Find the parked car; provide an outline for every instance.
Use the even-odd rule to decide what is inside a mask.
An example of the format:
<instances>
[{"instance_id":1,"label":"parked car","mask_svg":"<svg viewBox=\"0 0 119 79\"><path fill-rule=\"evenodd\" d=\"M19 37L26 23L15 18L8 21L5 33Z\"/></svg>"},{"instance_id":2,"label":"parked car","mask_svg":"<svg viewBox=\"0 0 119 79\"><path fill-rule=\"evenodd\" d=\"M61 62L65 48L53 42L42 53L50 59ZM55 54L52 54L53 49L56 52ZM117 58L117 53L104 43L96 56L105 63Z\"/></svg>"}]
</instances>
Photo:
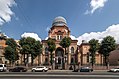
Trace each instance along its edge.
<instances>
[{"instance_id":1,"label":"parked car","mask_svg":"<svg viewBox=\"0 0 119 79\"><path fill-rule=\"evenodd\" d=\"M33 68L32 67L32 72L39 72L37 71L47 72L48 70L49 69L45 66L38 66Z\"/></svg>"},{"instance_id":2,"label":"parked car","mask_svg":"<svg viewBox=\"0 0 119 79\"><path fill-rule=\"evenodd\" d=\"M92 68L88 67L82 67L73 71L74 72L92 72L94 70Z\"/></svg>"},{"instance_id":3,"label":"parked car","mask_svg":"<svg viewBox=\"0 0 119 79\"><path fill-rule=\"evenodd\" d=\"M113 68L108 71L110 72L119 72L119 68Z\"/></svg>"},{"instance_id":4,"label":"parked car","mask_svg":"<svg viewBox=\"0 0 119 79\"><path fill-rule=\"evenodd\" d=\"M0 71L4 72L7 71L7 68L5 64L0 64Z\"/></svg>"},{"instance_id":5,"label":"parked car","mask_svg":"<svg viewBox=\"0 0 119 79\"><path fill-rule=\"evenodd\" d=\"M24 67L16 67L9 69L9 72L26 72L28 70Z\"/></svg>"}]
</instances>

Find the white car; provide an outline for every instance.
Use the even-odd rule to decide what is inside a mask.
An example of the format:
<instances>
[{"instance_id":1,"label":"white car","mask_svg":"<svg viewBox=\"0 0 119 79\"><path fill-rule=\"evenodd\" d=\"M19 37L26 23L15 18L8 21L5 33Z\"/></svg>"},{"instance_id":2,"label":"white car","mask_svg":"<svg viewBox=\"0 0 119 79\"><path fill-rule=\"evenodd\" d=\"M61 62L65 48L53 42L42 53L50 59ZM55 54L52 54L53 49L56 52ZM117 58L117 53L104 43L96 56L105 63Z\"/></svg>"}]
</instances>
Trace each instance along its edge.
<instances>
[{"instance_id":1,"label":"white car","mask_svg":"<svg viewBox=\"0 0 119 79\"><path fill-rule=\"evenodd\" d=\"M119 72L119 68L114 68L112 69L108 70L111 72Z\"/></svg>"},{"instance_id":2,"label":"white car","mask_svg":"<svg viewBox=\"0 0 119 79\"><path fill-rule=\"evenodd\" d=\"M33 68L32 67L32 72L39 72L37 71L47 72L48 70L49 69L45 66L38 66Z\"/></svg>"},{"instance_id":3,"label":"white car","mask_svg":"<svg viewBox=\"0 0 119 79\"><path fill-rule=\"evenodd\" d=\"M5 72L7 71L7 68L5 64L0 64L0 71Z\"/></svg>"}]
</instances>

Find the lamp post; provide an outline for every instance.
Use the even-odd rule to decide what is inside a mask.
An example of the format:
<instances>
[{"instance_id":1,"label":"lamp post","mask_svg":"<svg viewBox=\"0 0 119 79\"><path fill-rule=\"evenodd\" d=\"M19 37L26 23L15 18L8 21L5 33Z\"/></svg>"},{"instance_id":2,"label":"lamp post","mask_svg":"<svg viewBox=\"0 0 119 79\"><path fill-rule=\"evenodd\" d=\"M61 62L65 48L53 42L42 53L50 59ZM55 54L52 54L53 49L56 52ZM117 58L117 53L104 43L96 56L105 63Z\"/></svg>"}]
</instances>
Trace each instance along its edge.
<instances>
[{"instance_id":1,"label":"lamp post","mask_svg":"<svg viewBox=\"0 0 119 79\"><path fill-rule=\"evenodd\" d=\"M55 69L55 57L53 57L53 69Z\"/></svg>"},{"instance_id":2,"label":"lamp post","mask_svg":"<svg viewBox=\"0 0 119 79\"><path fill-rule=\"evenodd\" d=\"M65 64L67 61L67 57L65 55L64 60Z\"/></svg>"},{"instance_id":3,"label":"lamp post","mask_svg":"<svg viewBox=\"0 0 119 79\"><path fill-rule=\"evenodd\" d=\"M67 56L65 54L64 59L64 69L66 69L66 68Z\"/></svg>"}]
</instances>

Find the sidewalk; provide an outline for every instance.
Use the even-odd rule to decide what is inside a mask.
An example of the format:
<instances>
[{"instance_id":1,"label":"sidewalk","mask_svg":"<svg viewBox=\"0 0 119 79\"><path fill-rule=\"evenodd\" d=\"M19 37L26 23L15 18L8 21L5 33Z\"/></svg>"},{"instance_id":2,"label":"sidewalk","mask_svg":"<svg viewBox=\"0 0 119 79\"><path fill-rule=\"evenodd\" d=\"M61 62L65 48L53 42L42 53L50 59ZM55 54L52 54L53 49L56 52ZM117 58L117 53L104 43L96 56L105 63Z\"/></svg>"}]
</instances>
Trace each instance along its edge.
<instances>
[{"instance_id":1,"label":"sidewalk","mask_svg":"<svg viewBox=\"0 0 119 79\"><path fill-rule=\"evenodd\" d=\"M48 72L72 72L74 70L48 70Z\"/></svg>"},{"instance_id":2,"label":"sidewalk","mask_svg":"<svg viewBox=\"0 0 119 79\"><path fill-rule=\"evenodd\" d=\"M72 72L74 70L48 70L48 72L60 72L58 73L63 72ZM93 70L93 72L107 72L109 70Z\"/></svg>"}]
</instances>

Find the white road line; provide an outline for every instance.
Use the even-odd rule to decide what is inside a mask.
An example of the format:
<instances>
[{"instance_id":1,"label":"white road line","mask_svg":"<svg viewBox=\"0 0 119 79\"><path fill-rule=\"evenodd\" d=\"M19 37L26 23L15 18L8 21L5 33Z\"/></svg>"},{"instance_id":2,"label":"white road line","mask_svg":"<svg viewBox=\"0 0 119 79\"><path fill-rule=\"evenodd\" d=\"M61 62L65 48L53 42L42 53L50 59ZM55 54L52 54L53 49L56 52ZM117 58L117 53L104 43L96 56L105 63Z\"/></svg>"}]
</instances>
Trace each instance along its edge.
<instances>
[{"instance_id":1,"label":"white road line","mask_svg":"<svg viewBox=\"0 0 119 79\"><path fill-rule=\"evenodd\" d=\"M96 77L100 78L98 77L103 78L107 78L105 77L111 78L109 77L119 78L119 75L30 75L32 74L28 75L19 75L21 74L17 75L19 74L12 75L6 74L7 75L2 74L4 75L0 75L0 77L6 76L7 78L7 76L14 77L18 77L16 76L23 77L21 76L28 77L26 76L33 77L39 77L37 76L42 77L49 77L47 76L54 77Z\"/></svg>"}]
</instances>

